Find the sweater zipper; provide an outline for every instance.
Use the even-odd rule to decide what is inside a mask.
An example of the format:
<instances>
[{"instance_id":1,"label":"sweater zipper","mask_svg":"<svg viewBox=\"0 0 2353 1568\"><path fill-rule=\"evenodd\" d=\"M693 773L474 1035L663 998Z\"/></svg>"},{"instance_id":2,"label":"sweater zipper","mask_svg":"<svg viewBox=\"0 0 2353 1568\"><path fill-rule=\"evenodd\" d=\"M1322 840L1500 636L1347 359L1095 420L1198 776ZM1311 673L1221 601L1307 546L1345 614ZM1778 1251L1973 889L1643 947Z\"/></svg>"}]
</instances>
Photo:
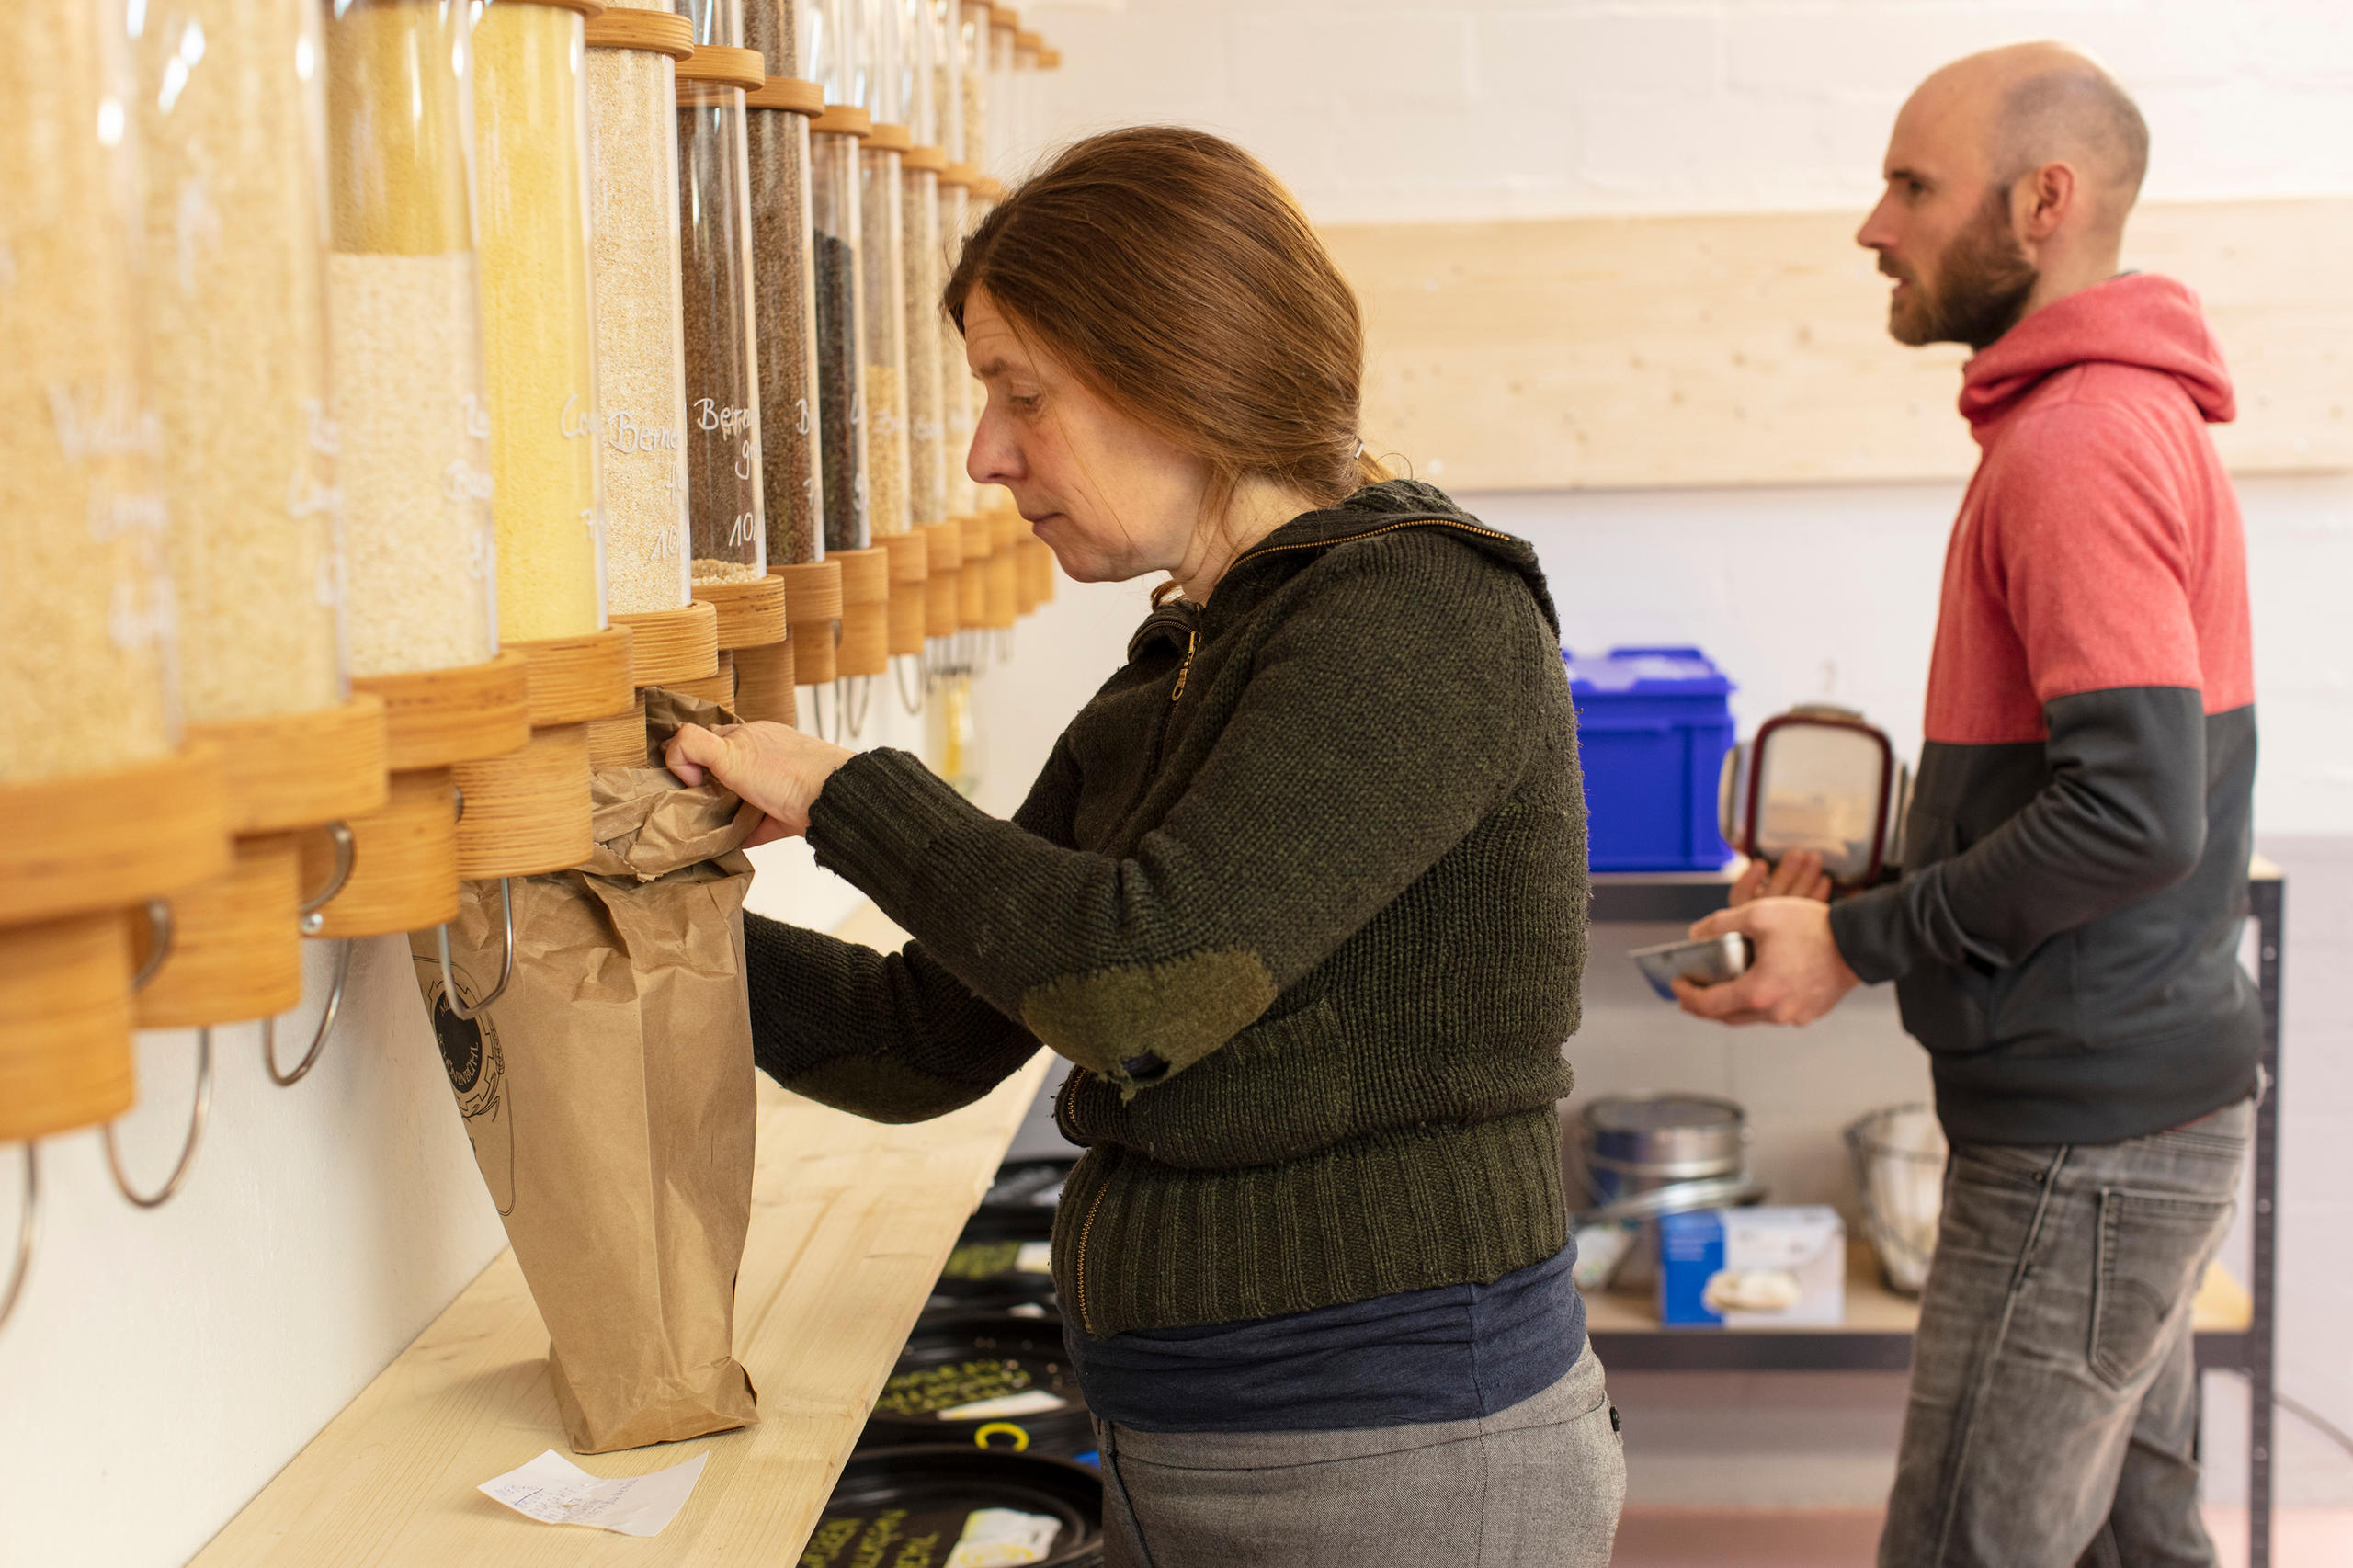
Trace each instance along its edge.
<instances>
[{"instance_id":1,"label":"sweater zipper","mask_svg":"<svg viewBox=\"0 0 2353 1568\"><path fill-rule=\"evenodd\" d=\"M1186 688L1192 662L1197 650L1199 632L1196 630L1188 633L1188 644L1180 665L1172 691L1171 700L1172 706L1180 700Z\"/></svg>"},{"instance_id":2,"label":"sweater zipper","mask_svg":"<svg viewBox=\"0 0 2353 1568\"><path fill-rule=\"evenodd\" d=\"M1107 1183L1099 1187L1089 1205L1077 1242L1077 1254L1074 1266L1074 1294L1080 1326L1083 1333L1093 1334L1087 1312L1085 1282L1087 1246L1093 1224L1108 1189Z\"/></svg>"}]
</instances>

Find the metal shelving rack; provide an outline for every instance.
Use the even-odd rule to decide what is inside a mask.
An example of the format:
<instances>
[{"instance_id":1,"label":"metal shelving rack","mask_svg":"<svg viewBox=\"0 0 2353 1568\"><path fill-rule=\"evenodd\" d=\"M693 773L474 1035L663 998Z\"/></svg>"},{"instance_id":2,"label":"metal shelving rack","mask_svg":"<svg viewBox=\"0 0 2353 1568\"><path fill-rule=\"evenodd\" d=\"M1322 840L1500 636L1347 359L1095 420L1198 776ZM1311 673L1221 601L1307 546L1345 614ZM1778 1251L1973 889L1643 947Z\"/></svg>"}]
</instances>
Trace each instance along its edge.
<instances>
[{"instance_id":1,"label":"metal shelving rack","mask_svg":"<svg viewBox=\"0 0 2353 1568\"><path fill-rule=\"evenodd\" d=\"M2278 1121L2284 879L2279 869L2258 858L2249 874L2248 914L2256 923L2259 989L2264 1020L2263 1069L2268 1088L2258 1102L2252 1153L2250 1310L2244 1328L2198 1331L2195 1354L2200 1370L2238 1370L2248 1376L2251 1395L2248 1461L2249 1568L2270 1568L2272 1527ZM1887 1318L1836 1329L1792 1330L1677 1329L1609 1324L1622 1314L1597 1312L1590 1335L1597 1353L1612 1371L1905 1371L1911 1363L1911 1328ZM1596 923L1688 923L1724 906L1731 873L1597 874L1591 918Z\"/></svg>"}]
</instances>

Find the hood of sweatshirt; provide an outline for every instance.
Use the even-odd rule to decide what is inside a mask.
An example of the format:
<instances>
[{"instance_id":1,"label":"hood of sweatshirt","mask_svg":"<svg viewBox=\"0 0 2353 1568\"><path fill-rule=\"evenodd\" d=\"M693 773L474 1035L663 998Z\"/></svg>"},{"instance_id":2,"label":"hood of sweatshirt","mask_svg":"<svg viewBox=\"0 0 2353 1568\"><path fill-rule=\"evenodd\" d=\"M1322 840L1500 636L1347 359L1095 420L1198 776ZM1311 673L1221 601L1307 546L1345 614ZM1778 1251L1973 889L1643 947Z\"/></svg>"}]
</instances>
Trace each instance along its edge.
<instances>
[{"instance_id":1,"label":"hood of sweatshirt","mask_svg":"<svg viewBox=\"0 0 2353 1568\"><path fill-rule=\"evenodd\" d=\"M2105 364L2159 372L2175 378L2208 423L2226 423L2235 416L2234 396L2229 375L2195 293L2176 279L2151 274L2126 274L2064 298L2030 314L1966 364L1960 406L1980 445L2048 378L2082 366Z\"/></svg>"},{"instance_id":2,"label":"hood of sweatshirt","mask_svg":"<svg viewBox=\"0 0 2353 1568\"><path fill-rule=\"evenodd\" d=\"M1211 597L1220 617L1246 608L1302 563L1333 547L1401 528L1431 528L1509 566L1521 576L1557 635L1559 619L1534 549L1528 541L1481 523L1436 486L1415 480L1390 480L1362 487L1334 506L1300 515L1244 552L1230 565ZM1157 640L1171 639L1181 649L1191 631L1204 630L1202 608L1180 597L1154 608L1131 639L1129 657L1133 658Z\"/></svg>"}]
</instances>

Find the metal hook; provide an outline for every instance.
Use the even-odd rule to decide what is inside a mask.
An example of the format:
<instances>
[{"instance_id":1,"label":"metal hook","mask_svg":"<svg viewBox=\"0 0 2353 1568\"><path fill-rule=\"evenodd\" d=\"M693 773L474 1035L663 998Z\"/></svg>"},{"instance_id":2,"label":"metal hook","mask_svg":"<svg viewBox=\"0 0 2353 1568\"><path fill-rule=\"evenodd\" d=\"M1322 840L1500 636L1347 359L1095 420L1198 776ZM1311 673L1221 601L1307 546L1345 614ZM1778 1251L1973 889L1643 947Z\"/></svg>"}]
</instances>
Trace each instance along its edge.
<instances>
[{"instance_id":1,"label":"metal hook","mask_svg":"<svg viewBox=\"0 0 2353 1568\"><path fill-rule=\"evenodd\" d=\"M355 837L347 824L340 820L323 824L334 844L335 862L325 884L318 893L305 898L299 905L299 927L304 936L315 936L324 926L323 908L341 892L347 883L355 864Z\"/></svg>"},{"instance_id":2,"label":"metal hook","mask_svg":"<svg viewBox=\"0 0 2353 1568\"><path fill-rule=\"evenodd\" d=\"M300 1063L290 1073L281 1074L278 1066L275 1050L276 1017L262 1019L261 1045L266 1069L272 1082L281 1087L290 1086L301 1080L313 1069L336 1020L350 971L353 939L347 937L341 940L335 979L313 1039Z\"/></svg>"},{"instance_id":3,"label":"metal hook","mask_svg":"<svg viewBox=\"0 0 2353 1568\"><path fill-rule=\"evenodd\" d=\"M836 677L837 697L842 722L849 738L859 738L871 709L872 676L862 676L855 677ZM853 694L860 699L853 705L850 699Z\"/></svg>"},{"instance_id":4,"label":"metal hook","mask_svg":"<svg viewBox=\"0 0 2353 1568\"><path fill-rule=\"evenodd\" d=\"M213 1084L212 1030L210 1027L198 1029L198 1077L192 1114L183 1149L171 1175L160 1189L149 1196L133 1191L122 1165L115 1121L107 1122L101 1130L108 1163L114 1181L123 1197L135 1207L150 1210L162 1206L177 1193L190 1170L207 1124Z\"/></svg>"},{"instance_id":5,"label":"metal hook","mask_svg":"<svg viewBox=\"0 0 2353 1568\"><path fill-rule=\"evenodd\" d=\"M911 699L908 691L906 672L910 661L904 657L892 660L894 681L904 710L911 716L921 715L927 683L922 670L920 654L913 658L917 673L915 693Z\"/></svg>"},{"instance_id":6,"label":"metal hook","mask_svg":"<svg viewBox=\"0 0 2353 1568\"><path fill-rule=\"evenodd\" d=\"M0 1292L0 1326L5 1326L15 1309L28 1274L39 1234L39 1165L36 1142L28 1140L24 1145L25 1173L20 1221L13 1268L5 1290Z\"/></svg>"},{"instance_id":7,"label":"metal hook","mask_svg":"<svg viewBox=\"0 0 2353 1568\"><path fill-rule=\"evenodd\" d=\"M452 1011L461 1019L472 1020L489 1009L506 992L513 977L515 955L515 926L510 877L499 879L504 918L503 955L498 983L491 991L470 1007L461 1001L450 965L448 923L437 926L437 944L446 998Z\"/></svg>"},{"instance_id":8,"label":"metal hook","mask_svg":"<svg viewBox=\"0 0 2353 1568\"><path fill-rule=\"evenodd\" d=\"M130 990L134 994L146 988L154 979L169 958L176 936L176 924L171 905L164 900L152 900L146 906L151 930L150 952L131 979Z\"/></svg>"}]
</instances>

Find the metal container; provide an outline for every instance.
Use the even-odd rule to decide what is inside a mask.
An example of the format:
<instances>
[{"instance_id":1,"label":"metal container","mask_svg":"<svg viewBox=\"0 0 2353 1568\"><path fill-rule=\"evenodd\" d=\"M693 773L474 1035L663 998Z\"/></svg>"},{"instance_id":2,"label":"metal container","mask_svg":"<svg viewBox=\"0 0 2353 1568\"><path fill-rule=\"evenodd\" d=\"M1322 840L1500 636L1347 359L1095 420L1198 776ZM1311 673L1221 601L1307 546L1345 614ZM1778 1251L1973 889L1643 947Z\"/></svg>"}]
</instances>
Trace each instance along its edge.
<instances>
[{"instance_id":1,"label":"metal container","mask_svg":"<svg viewBox=\"0 0 2353 1568\"><path fill-rule=\"evenodd\" d=\"M1673 1093L1654 1096L1606 1097L1588 1103L1580 1115L1577 1141L1588 1208L1579 1217L1581 1251L1595 1248L1612 1227L1633 1233L1620 1240L1600 1280L1618 1290L1645 1289L1654 1275L1656 1251L1655 1221L1661 1214L1756 1203L1765 1194L1747 1176L1748 1131L1743 1108L1733 1102L1706 1096Z\"/></svg>"}]
</instances>

